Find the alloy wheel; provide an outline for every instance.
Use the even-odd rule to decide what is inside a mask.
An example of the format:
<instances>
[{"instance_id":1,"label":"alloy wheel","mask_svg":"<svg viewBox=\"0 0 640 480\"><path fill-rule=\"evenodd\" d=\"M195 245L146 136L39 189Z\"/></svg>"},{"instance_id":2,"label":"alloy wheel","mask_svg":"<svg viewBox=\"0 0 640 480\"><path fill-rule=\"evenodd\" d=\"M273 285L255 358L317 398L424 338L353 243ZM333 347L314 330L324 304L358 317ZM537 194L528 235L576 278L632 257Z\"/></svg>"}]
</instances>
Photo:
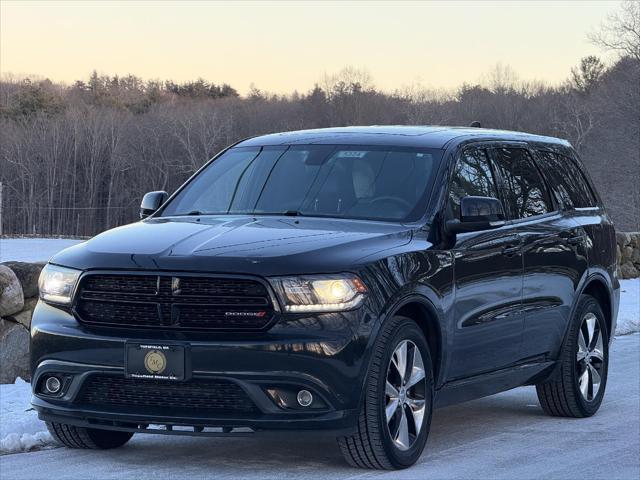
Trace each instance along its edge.
<instances>
[{"instance_id":1,"label":"alloy wheel","mask_svg":"<svg viewBox=\"0 0 640 480\"><path fill-rule=\"evenodd\" d=\"M387 427L390 435L396 447L401 450L406 451L411 447L418 437L422 429L426 408L426 401L427 383L423 358L416 344L409 340L403 340L398 344L391 357L387 371L385 394L385 406Z\"/></svg>"},{"instance_id":2,"label":"alloy wheel","mask_svg":"<svg viewBox=\"0 0 640 480\"><path fill-rule=\"evenodd\" d=\"M589 311L583 318L578 334L577 368L578 382L579 389L583 398L587 401L593 401L597 395L601 384L603 369L605 365L605 356L603 344L603 335L596 315Z\"/></svg>"}]
</instances>

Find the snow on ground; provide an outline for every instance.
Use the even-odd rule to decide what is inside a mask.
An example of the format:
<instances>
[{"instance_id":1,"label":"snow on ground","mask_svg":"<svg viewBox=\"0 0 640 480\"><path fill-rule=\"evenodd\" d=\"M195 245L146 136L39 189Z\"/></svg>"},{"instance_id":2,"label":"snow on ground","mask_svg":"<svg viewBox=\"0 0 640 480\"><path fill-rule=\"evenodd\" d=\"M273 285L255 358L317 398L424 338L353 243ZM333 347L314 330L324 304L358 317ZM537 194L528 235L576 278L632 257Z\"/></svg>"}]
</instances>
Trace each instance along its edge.
<instances>
[{"instance_id":1,"label":"snow on ground","mask_svg":"<svg viewBox=\"0 0 640 480\"><path fill-rule=\"evenodd\" d=\"M0 262L7 261L23 261L28 262L47 261L55 254L63 249L81 242L83 240L71 239L39 238L11 238L9 239L0 239Z\"/></svg>"},{"instance_id":2,"label":"snow on ground","mask_svg":"<svg viewBox=\"0 0 640 480\"><path fill-rule=\"evenodd\" d=\"M640 278L635 279L620 280L621 288L621 298L617 320L616 335L625 335L631 333L640 331Z\"/></svg>"},{"instance_id":3,"label":"snow on ground","mask_svg":"<svg viewBox=\"0 0 640 480\"><path fill-rule=\"evenodd\" d=\"M41 448L53 444L53 440L48 432L44 423L37 418L37 414L30 405L31 385L18 377L14 384L6 384L0 385L0 455Z\"/></svg>"}]
</instances>

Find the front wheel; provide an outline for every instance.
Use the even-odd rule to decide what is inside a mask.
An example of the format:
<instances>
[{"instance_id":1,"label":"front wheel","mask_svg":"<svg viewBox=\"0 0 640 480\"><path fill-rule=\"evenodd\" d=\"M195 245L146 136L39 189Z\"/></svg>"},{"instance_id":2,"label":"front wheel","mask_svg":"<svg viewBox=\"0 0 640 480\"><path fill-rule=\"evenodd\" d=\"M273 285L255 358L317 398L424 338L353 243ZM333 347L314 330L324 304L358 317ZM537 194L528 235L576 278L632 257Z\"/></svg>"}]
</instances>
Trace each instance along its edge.
<instances>
[{"instance_id":1,"label":"front wheel","mask_svg":"<svg viewBox=\"0 0 640 480\"><path fill-rule=\"evenodd\" d=\"M537 394L542 407L547 415L579 418L591 416L596 413L602 402L606 385L608 370L608 331L602 310L595 298L584 294L579 301L564 345L558 360L558 370L554 376L542 383L536 385Z\"/></svg>"},{"instance_id":2,"label":"front wheel","mask_svg":"<svg viewBox=\"0 0 640 480\"><path fill-rule=\"evenodd\" d=\"M128 432L107 430L90 428L79 427L72 425L50 422L46 422L47 427L52 436L61 444L69 448L82 449L110 449L120 447L129 441L134 433Z\"/></svg>"},{"instance_id":3,"label":"front wheel","mask_svg":"<svg viewBox=\"0 0 640 480\"><path fill-rule=\"evenodd\" d=\"M401 469L413 465L421 455L427 440L431 421L433 400L433 378L431 357L426 339L417 324L412 319L397 316L384 324L375 345L365 388L363 405L359 417L357 432L353 435L339 438L338 443L345 458L349 464L356 467L374 469Z\"/></svg>"}]
</instances>

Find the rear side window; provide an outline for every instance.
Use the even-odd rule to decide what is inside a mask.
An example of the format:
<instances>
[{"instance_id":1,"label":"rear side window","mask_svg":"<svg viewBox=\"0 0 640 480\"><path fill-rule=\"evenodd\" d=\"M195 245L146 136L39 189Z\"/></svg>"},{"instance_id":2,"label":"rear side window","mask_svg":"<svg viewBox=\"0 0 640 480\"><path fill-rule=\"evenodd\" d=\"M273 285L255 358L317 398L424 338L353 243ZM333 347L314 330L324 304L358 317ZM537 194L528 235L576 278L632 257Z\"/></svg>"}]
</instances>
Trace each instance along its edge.
<instances>
[{"instance_id":1,"label":"rear side window","mask_svg":"<svg viewBox=\"0 0 640 480\"><path fill-rule=\"evenodd\" d=\"M466 149L462 154L456 163L449 194L448 208L452 218L460 218L460 199L466 196L481 196L498 198L496 185L485 150L473 149Z\"/></svg>"},{"instance_id":2,"label":"rear side window","mask_svg":"<svg viewBox=\"0 0 640 480\"><path fill-rule=\"evenodd\" d=\"M542 177L529 154L525 149L515 148L497 148L491 152L502 181L503 196L506 204L505 208L510 212L511 218L525 218L544 214L554 210Z\"/></svg>"},{"instance_id":3,"label":"rear side window","mask_svg":"<svg viewBox=\"0 0 640 480\"><path fill-rule=\"evenodd\" d=\"M584 175L572 159L553 152L543 151L539 151L538 154L542 169L557 198L558 202L565 208L569 209L574 208L583 208L596 206L596 201L592 191L588 184Z\"/></svg>"}]
</instances>

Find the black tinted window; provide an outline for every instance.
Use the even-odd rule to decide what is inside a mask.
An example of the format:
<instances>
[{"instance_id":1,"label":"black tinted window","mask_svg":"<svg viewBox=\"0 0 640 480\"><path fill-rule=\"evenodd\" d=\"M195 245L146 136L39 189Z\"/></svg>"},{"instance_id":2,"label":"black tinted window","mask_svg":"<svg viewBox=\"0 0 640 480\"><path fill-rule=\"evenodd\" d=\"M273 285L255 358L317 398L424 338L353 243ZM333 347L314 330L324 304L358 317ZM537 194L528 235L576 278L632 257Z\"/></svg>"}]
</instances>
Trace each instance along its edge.
<instances>
[{"instance_id":1,"label":"black tinted window","mask_svg":"<svg viewBox=\"0 0 640 480\"><path fill-rule=\"evenodd\" d=\"M566 208L582 208L595 206L596 202L592 192L583 174L573 160L564 156L552 152L542 151L538 153L543 171L557 198L558 202Z\"/></svg>"},{"instance_id":2,"label":"black tinted window","mask_svg":"<svg viewBox=\"0 0 640 480\"><path fill-rule=\"evenodd\" d=\"M549 212L552 208L544 182L540 174L526 150L514 148L501 148L493 150L495 162L503 182L502 189L507 208L513 218L524 218Z\"/></svg>"},{"instance_id":3,"label":"black tinted window","mask_svg":"<svg viewBox=\"0 0 640 480\"><path fill-rule=\"evenodd\" d=\"M433 180L442 152L437 150L368 146L295 145L290 147L234 148L223 154L195 177L164 209L163 215L216 214L250 214L254 215L293 214L315 216L400 221L417 220L425 213Z\"/></svg>"},{"instance_id":4,"label":"black tinted window","mask_svg":"<svg viewBox=\"0 0 640 480\"><path fill-rule=\"evenodd\" d=\"M461 156L457 161L451 184L449 196L449 207L452 218L460 218L460 199L466 196L481 196L498 198L496 186L487 156L484 150L472 149L468 149L463 152Z\"/></svg>"}]
</instances>

